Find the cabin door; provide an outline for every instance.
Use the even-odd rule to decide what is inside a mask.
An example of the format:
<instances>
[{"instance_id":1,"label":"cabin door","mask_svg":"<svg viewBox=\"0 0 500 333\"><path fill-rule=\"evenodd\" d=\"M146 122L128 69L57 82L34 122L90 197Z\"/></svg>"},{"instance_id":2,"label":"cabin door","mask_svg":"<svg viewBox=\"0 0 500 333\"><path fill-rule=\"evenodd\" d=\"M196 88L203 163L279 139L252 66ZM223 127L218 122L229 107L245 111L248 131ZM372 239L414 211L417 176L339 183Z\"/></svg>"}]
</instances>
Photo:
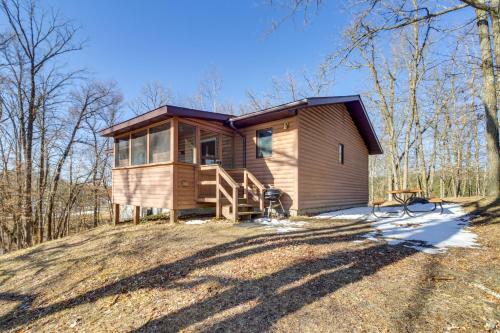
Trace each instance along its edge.
<instances>
[{"instance_id":1,"label":"cabin door","mask_svg":"<svg viewBox=\"0 0 500 333\"><path fill-rule=\"evenodd\" d=\"M204 165L211 164L215 164L217 159L217 153L216 155L217 145L217 141L215 137L201 141L201 164Z\"/></svg>"}]
</instances>

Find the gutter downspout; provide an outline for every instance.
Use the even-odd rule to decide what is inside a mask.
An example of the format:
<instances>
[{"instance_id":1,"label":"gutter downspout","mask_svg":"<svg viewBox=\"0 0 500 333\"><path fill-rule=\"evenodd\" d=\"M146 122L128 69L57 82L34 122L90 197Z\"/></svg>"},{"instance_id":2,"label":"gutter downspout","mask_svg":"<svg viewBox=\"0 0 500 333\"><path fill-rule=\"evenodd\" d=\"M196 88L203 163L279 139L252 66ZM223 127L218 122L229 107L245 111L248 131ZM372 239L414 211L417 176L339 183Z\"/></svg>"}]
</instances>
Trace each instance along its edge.
<instances>
[{"instance_id":1,"label":"gutter downspout","mask_svg":"<svg viewBox=\"0 0 500 333\"><path fill-rule=\"evenodd\" d=\"M229 119L229 125L236 133L242 137L243 141L243 167L246 168L246 136L238 129L235 126L232 119Z\"/></svg>"}]
</instances>

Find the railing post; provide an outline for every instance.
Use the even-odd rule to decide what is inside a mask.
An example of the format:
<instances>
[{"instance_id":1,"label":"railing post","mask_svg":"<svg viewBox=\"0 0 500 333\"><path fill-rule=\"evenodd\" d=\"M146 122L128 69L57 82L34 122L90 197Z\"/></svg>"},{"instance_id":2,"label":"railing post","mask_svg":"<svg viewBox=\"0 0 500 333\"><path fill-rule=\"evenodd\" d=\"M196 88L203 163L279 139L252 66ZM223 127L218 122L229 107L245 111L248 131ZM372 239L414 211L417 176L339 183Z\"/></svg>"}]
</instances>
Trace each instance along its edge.
<instances>
[{"instance_id":1,"label":"railing post","mask_svg":"<svg viewBox=\"0 0 500 333\"><path fill-rule=\"evenodd\" d=\"M113 223L115 226L119 224L120 220L120 205L115 203L113 205Z\"/></svg>"},{"instance_id":2,"label":"railing post","mask_svg":"<svg viewBox=\"0 0 500 333\"><path fill-rule=\"evenodd\" d=\"M248 177L247 170L244 170L244 181L243 186L244 186L243 190L243 194L245 199L248 199Z\"/></svg>"},{"instance_id":3,"label":"railing post","mask_svg":"<svg viewBox=\"0 0 500 333\"><path fill-rule=\"evenodd\" d=\"M220 180L219 167L218 167L214 170L216 170L216 218L220 218L221 214L220 192L219 185L220 187Z\"/></svg>"},{"instance_id":4,"label":"railing post","mask_svg":"<svg viewBox=\"0 0 500 333\"><path fill-rule=\"evenodd\" d=\"M233 208L232 207L233 212L233 218L234 222L237 222L238 218L238 189L237 187L233 187L233 194L232 192L233 200L233 204L232 202Z\"/></svg>"},{"instance_id":5,"label":"railing post","mask_svg":"<svg viewBox=\"0 0 500 333\"><path fill-rule=\"evenodd\" d=\"M140 208L142 207L138 206L134 206L134 210L133 221L135 225L136 223L136 225L140 223Z\"/></svg>"},{"instance_id":6,"label":"railing post","mask_svg":"<svg viewBox=\"0 0 500 333\"><path fill-rule=\"evenodd\" d=\"M259 188L260 195L259 196L259 210L263 212L264 210L264 191L266 191Z\"/></svg>"},{"instance_id":7,"label":"railing post","mask_svg":"<svg viewBox=\"0 0 500 333\"><path fill-rule=\"evenodd\" d=\"M201 170L199 165L195 165L194 168L194 192L195 200L198 200L199 198L199 177Z\"/></svg>"}]
</instances>

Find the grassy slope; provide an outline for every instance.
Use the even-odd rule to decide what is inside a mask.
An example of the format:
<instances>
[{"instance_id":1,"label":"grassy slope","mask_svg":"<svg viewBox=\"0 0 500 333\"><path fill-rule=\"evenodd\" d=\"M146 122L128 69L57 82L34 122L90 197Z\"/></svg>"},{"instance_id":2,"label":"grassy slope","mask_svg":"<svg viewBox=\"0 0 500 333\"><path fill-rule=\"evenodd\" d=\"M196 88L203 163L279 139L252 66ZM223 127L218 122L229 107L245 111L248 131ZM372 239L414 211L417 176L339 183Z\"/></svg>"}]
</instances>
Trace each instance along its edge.
<instances>
[{"instance_id":1,"label":"grassy slope","mask_svg":"<svg viewBox=\"0 0 500 333\"><path fill-rule=\"evenodd\" d=\"M483 200L464 202L466 209L477 214L473 229L480 236L481 249L453 249L444 254L432 256L416 252L403 246L391 247L381 243L362 241L361 235L369 230L367 223L311 221L307 230L281 235L259 228L235 227L229 224L181 225L150 223L140 225L106 226L75 236L0 256L0 330L57 331L151 331L161 328L165 331L210 331L218 328L233 331L340 331L441 331L447 329L483 330L500 322L499 300L480 289L478 285L500 292L500 224L498 204Z\"/></svg>"}]
</instances>

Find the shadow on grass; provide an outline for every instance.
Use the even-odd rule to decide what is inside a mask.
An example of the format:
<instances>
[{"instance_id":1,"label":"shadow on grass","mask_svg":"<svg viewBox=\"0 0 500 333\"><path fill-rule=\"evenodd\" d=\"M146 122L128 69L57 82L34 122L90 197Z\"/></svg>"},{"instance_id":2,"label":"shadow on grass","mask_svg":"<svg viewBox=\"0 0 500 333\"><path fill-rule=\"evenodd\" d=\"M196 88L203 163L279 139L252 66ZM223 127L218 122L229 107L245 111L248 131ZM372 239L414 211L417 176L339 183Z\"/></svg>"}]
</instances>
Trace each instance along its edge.
<instances>
[{"instance_id":1,"label":"shadow on grass","mask_svg":"<svg viewBox=\"0 0 500 333\"><path fill-rule=\"evenodd\" d=\"M342 246L321 256L297 261L281 270L256 279L226 279L222 281L228 288L221 292L153 320L138 328L137 332L162 330L176 331L201 322L220 313L245 304L251 300L256 304L251 308L223 319L211 326L204 327L203 331L266 331L281 318L294 312L349 284L355 283L387 266L415 254L415 250L402 246L391 246L380 243L364 243L358 246L349 242L349 246ZM196 286L196 281L182 284L178 280L196 270L210 267L256 254L269 252L286 246L309 245L325 245L351 241L359 238L369 230L369 223L356 221L277 235L267 234L241 238L201 250L188 257L138 273L75 297L50 305L33 308L23 301L14 309L0 318L0 327L4 329L14 329L38 319L84 304L93 303L105 297L147 288L191 288ZM35 295L0 294L0 299L20 300L26 298L33 299ZM204 283L207 279L217 280L221 277L207 276L198 283Z\"/></svg>"},{"instance_id":2,"label":"shadow on grass","mask_svg":"<svg viewBox=\"0 0 500 333\"><path fill-rule=\"evenodd\" d=\"M473 221L472 225L475 226L489 225L496 224L500 224L500 198L492 199L494 198L483 198L485 199L476 200L469 202L461 203L464 207L469 213Z\"/></svg>"}]
</instances>

